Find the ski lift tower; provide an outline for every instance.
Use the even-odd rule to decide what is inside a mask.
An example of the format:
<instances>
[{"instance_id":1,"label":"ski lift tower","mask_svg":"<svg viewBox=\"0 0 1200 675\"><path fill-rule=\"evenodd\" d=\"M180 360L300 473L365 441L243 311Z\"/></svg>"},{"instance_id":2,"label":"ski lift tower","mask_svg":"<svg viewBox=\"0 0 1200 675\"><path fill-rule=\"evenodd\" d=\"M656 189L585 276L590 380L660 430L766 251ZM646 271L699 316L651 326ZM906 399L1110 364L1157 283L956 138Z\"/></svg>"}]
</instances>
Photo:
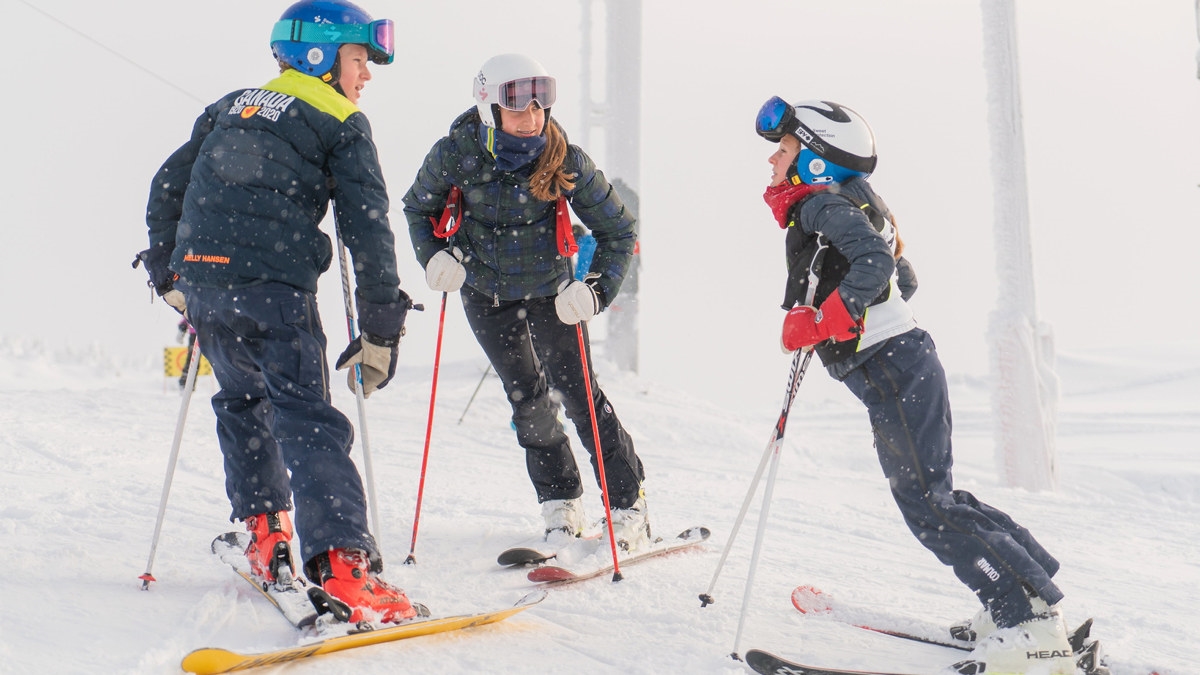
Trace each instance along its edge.
<instances>
[{"instance_id":1,"label":"ski lift tower","mask_svg":"<svg viewBox=\"0 0 1200 675\"><path fill-rule=\"evenodd\" d=\"M602 162L598 162L623 201L639 218L639 228L645 227L638 210L640 185L641 33L642 0L582 0L582 132L577 140L580 146L591 152L594 146L603 148ZM635 254L618 296L612 300L607 312L608 319L607 352L619 369L630 372L638 372L638 302L640 267L640 248L635 247ZM602 89L595 91L602 83L592 81L596 73L603 74ZM591 142L596 131L600 138L595 146ZM592 40L598 34L603 40Z\"/></svg>"},{"instance_id":2,"label":"ski lift tower","mask_svg":"<svg viewBox=\"0 0 1200 675\"><path fill-rule=\"evenodd\" d=\"M983 38L995 221L993 225L999 297L989 325L996 444L995 456L1001 478L1007 485L1032 490L1053 490L1056 483L1055 449L1058 391L1058 380L1055 372L1053 336L1049 326L1036 320L1030 221L1017 57L1015 0L982 0Z\"/></svg>"}]
</instances>

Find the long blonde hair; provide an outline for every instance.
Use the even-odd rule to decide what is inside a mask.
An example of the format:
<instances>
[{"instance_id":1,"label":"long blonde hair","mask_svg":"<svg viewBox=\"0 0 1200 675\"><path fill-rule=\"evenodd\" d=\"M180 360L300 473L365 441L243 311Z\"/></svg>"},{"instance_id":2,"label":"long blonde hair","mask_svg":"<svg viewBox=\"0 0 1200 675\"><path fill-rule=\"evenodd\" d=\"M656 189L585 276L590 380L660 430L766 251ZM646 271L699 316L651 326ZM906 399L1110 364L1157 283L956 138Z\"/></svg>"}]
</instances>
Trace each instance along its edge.
<instances>
[{"instance_id":1,"label":"long blonde hair","mask_svg":"<svg viewBox=\"0 0 1200 675\"><path fill-rule=\"evenodd\" d=\"M545 133L547 142L530 179L530 191L533 197L541 201L553 201L558 199L564 191L573 189L575 175L567 172L563 167L567 152L568 146L565 136L555 121L547 118Z\"/></svg>"}]
</instances>

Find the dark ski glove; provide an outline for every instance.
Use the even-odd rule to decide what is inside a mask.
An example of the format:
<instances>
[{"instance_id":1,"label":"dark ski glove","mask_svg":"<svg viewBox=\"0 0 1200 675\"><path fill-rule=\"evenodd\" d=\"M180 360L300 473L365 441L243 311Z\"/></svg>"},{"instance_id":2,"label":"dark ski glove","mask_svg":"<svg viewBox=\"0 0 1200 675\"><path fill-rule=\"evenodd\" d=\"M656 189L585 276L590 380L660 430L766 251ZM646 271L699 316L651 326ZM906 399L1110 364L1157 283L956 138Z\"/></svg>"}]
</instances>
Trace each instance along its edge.
<instances>
[{"instance_id":1,"label":"dark ski glove","mask_svg":"<svg viewBox=\"0 0 1200 675\"><path fill-rule=\"evenodd\" d=\"M360 365L364 398L387 385L394 376L398 357L398 346L404 331L404 323L407 312L413 305L409 296L401 290L399 300L392 303L370 303L358 298L360 336L354 339L337 359L335 366L338 371L349 369L355 365ZM355 372L351 369L348 373L348 385L351 391L357 391Z\"/></svg>"},{"instance_id":2,"label":"dark ski glove","mask_svg":"<svg viewBox=\"0 0 1200 675\"><path fill-rule=\"evenodd\" d=\"M394 376L398 357L399 335L389 338L364 333L352 341L336 362L336 369L340 371L356 365L360 365L364 398L387 385ZM356 391L357 377L352 368L348 373L348 385L351 391Z\"/></svg>"},{"instance_id":3,"label":"dark ski glove","mask_svg":"<svg viewBox=\"0 0 1200 675\"><path fill-rule=\"evenodd\" d=\"M168 304L182 315L186 316L186 302L182 293L173 287L179 276L169 269L170 258L173 251L162 245L157 245L138 253L131 266L136 269L139 263L143 264L149 276L148 284Z\"/></svg>"}]
</instances>

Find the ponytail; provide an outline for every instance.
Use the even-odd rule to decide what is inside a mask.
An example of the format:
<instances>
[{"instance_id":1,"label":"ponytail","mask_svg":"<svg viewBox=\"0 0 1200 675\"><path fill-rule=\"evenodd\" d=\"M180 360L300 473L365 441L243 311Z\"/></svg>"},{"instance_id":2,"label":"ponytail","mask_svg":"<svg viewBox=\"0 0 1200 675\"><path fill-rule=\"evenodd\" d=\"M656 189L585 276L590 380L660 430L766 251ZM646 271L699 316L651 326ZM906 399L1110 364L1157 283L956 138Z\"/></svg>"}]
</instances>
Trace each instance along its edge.
<instances>
[{"instance_id":1,"label":"ponytail","mask_svg":"<svg viewBox=\"0 0 1200 675\"><path fill-rule=\"evenodd\" d=\"M547 144L534 169L530 182L530 191L533 197L541 201L553 201L558 199L564 191L573 189L575 184L572 180L574 174L567 173L563 166L568 147L566 139L556 122L547 118L545 131Z\"/></svg>"},{"instance_id":2,"label":"ponytail","mask_svg":"<svg viewBox=\"0 0 1200 675\"><path fill-rule=\"evenodd\" d=\"M895 243L894 258L899 260L902 256L905 246L900 234L894 215L889 212L888 219L892 225L895 238Z\"/></svg>"}]
</instances>

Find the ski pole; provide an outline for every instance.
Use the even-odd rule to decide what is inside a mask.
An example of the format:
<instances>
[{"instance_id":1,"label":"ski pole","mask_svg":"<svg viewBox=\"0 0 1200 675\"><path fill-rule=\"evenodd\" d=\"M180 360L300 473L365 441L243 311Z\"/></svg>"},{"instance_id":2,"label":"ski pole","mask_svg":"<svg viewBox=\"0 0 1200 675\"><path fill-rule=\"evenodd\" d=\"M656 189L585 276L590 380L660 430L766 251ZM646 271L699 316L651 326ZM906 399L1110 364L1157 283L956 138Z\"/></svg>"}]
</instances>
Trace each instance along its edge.
<instances>
[{"instance_id":1,"label":"ski pole","mask_svg":"<svg viewBox=\"0 0 1200 675\"><path fill-rule=\"evenodd\" d=\"M813 353L811 349L802 350L804 357L797 372L796 365L801 359L799 351L793 359L793 366L783 410L776 428L777 437L773 445L771 466L764 491L763 500L741 609L731 657L736 660L740 660L738 651L750 600L753 584L769 514L769 510L776 478L779 460L783 445L784 432L787 420L787 415L799 385L803 378Z\"/></svg>"},{"instance_id":2,"label":"ski pole","mask_svg":"<svg viewBox=\"0 0 1200 675\"><path fill-rule=\"evenodd\" d=\"M612 512L608 492L601 444L591 383L591 378L584 335L582 322L576 324L578 341L581 357L581 366L588 402L589 411L591 418L594 444L598 471L605 510L610 546L614 567L613 582L621 581L623 577L620 571L612 521Z\"/></svg>"},{"instance_id":3,"label":"ski pole","mask_svg":"<svg viewBox=\"0 0 1200 675\"><path fill-rule=\"evenodd\" d=\"M198 371L200 358L199 339L192 343L191 356L184 390L177 419L176 427L160 500L153 536L145 573L138 578L142 580L141 590L148 590L150 582L157 582L151 572L160 536L167 503L177 462L185 421Z\"/></svg>"},{"instance_id":4,"label":"ski pole","mask_svg":"<svg viewBox=\"0 0 1200 675\"><path fill-rule=\"evenodd\" d=\"M381 535L382 531L379 521L379 511L377 505L373 466L366 420L365 401L361 365L357 362L354 366L355 390L359 423L359 432L364 460L364 467L371 526L377 546L382 551ZM334 220L335 237L337 246L349 339L351 343L358 337L354 307L346 258L346 249L340 234L335 207Z\"/></svg>"},{"instance_id":5,"label":"ski pole","mask_svg":"<svg viewBox=\"0 0 1200 675\"><path fill-rule=\"evenodd\" d=\"M484 382L491 371L492 367L490 362L489 362L481 378L462 413L457 423L461 425L461 424Z\"/></svg>"},{"instance_id":6,"label":"ski pole","mask_svg":"<svg viewBox=\"0 0 1200 675\"><path fill-rule=\"evenodd\" d=\"M434 413L444 326L448 293L443 291L441 301L441 307L435 353L435 359L433 372L425 441L413 525L413 529L409 555L403 564L415 564L415 551L429 452Z\"/></svg>"},{"instance_id":7,"label":"ski pole","mask_svg":"<svg viewBox=\"0 0 1200 675\"><path fill-rule=\"evenodd\" d=\"M732 546L736 538L758 486L765 468L776 447L781 443L791 405L800 382L804 377L811 355L809 350L801 363L801 352L798 351L793 358L789 378L787 391L781 412L749 487L736 520L726 543L707 591L699 596L703 608L715 601L712 594Z\"/></svg>"}]
</instances>

